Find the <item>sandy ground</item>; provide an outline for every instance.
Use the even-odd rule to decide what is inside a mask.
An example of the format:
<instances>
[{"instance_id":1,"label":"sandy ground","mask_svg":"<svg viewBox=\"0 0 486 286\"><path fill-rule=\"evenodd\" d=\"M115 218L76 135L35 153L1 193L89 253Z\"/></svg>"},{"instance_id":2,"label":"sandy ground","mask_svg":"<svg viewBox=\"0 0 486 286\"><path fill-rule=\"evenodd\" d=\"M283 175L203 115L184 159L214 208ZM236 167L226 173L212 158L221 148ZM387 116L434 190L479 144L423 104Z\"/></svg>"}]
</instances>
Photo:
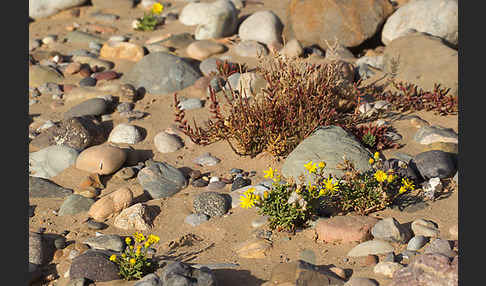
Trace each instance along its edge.
<instances>
[{"instance_id":1,"label":"sandy ground","mask_svg":"<svg viewBox=\"0 0 486 286\"><path fill-rule=\"evenodd\" d=\"M235 245L252 237L251 221L259 217L255 209L231 209L228 214L220 218L214 218L196 228L184 223L184 219L192 210L192 197L206 190L190 186L168 199L146 200L136 178L125 181L112 176L104 176L103 181L106 187L101 193L101 197L127 184L134 191L137 201L144 201L154 212L152 233L160 236L161 242L157 247L157 254L192 263L238 263L239 267L214 271L220 285L260 285L270 278L272 267L278 263L299 259L300 252L305 248L315 252L317 265L342 267L350 275L376 279L382 285L386 285L390 280L374 273L372 267L361 267L350 262L343 262L347 252L356 244L327 244L315 241L304 231L294 235L273 232L273 246L267 257L260 259L247 259L238 257L234 250ZM146 118L132 122L146 131L146 137L142 142L130 146L137 150L145 150L157 161L164 161L177 167L189 167L210 173L214 176L229 177L230 168L241 168L247 171L257 170L257 175L251 178L254 184L263 179L263 170L270 166L280 170L283 162L264 154L253 158L236 156L224 141L203 147L195 145L185 137L185 148L170 154L163 154L156 151L152 140L155 135L173 124L173 95L146 95L136 103L135 109L150 113ZM79 241L96 233L91 230L83 224L86 214L58 217L52 212L59 209L63 199L38 199L30 198L30 205L35 207L35 216L29 219L29 228L34 231L41 227L46 227L46 233L60 233L65 230L70 230L69 239ZM456 189L449 198L430 203L428 207L412 212L389 209L371 214L380 218L392 216L404 225L418 218L430 219L438 224L442 237L449 238L448 228L458 223L458 194ZM121 19L111 24L99 23L118 28L117 33L100 35L107 38L112 35L133 34L134 42L142 46L149 37L170 33L194 32L195 27L187 27L176 21L165 25L152 32L135 32L130 27L131 20L143 15L141 8L129 9L118 9L114 0L113 6L100 11L119 15ZM65 27L76 22L82 26L94 22L88 15L99 10L95 6L80 7L80 17L72 17L69 10L49 18L29 23L29 38L40 38L55 33L61 40L67 32ZM80 101L66 102L64 106L52 110L50 106L53 101L49 96L40 96L40 102L29 107L29 115L33 116L33 125L39 125L47 120L60 121L63 113ZM411 140L417 129L406 120L393 122L393 126L403 138L404 147L399 150L386 150L384 154L387 158L397 151L414 155L424 151L423 147ZM67 188L75 189L87 174L72 167L53 177L53 181ZM249 5L240 12L241 17L255 11L270 9L283 19L285 15L285 1L265 1L265 5ZM417 112L419 116L432 124L453 128L457 133L458 123L457 116L439 117L430 112ZM203 168L195 166L192 159L206 151L222 160L217 166ZM164 245L191 233L201 239L193 240L193 245L180 247L173 253L168 253ZM79 48L87 49L87 45L73 45L59 42L47 47L43 46L37 50L54 51L64 54ZM204 98L205 94L188 87L177 94L190 98ZM107 234L131 235L113 226L113 218L105 222L110 226L100 232ZM230 51L226 52L234 62L246 63L250 67L255 66L257 60L239 57ZM134 62L112 60L115 64L115 71L122 73L127 72ZM187 118L205 118L206 110L186 111ZM185 1L171 1L170 11L177 11L184 6ZM135 282L111 281L95 285L131 285ZM78 74L66 78L65 83L77 83L81 78ZM127 121L116 114L113 115L113 125ZM61 277L56 285L65 285L67 280ZM220 191L229 193L231 185ZM185 56L184 51L175 51L178 55Z\"/></svg>"}]
</instances>

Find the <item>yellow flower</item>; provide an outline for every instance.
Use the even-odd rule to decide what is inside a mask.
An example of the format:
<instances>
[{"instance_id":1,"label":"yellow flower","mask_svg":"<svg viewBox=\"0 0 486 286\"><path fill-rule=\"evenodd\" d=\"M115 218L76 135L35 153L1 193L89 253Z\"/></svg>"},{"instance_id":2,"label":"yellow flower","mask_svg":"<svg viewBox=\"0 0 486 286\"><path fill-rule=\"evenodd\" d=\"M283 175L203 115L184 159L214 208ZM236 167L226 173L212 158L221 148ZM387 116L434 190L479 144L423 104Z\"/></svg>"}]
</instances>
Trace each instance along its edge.
<instances>
[{"instance_id":1,"label":"yellow flower","mask_svg":"<svg viewBox=\"0 0 486 286\"><path fill-rule=\"evenodd\" d=\"M254 202L255 202L253 198L253 194L247 194L245 191L244 195L240 196L240 201L241 207L246 208L250 208L254 206Z\"/></svg>"},{"instance_id":2,"label":"yellow flower","mask_svg":"<svg viewBox=\"0 0 486 286\"><path fill-rule=\"evenodd\" d=\"M148 241L147 240L144 244L144 247L147 248L152 244Z\"/></svg>"},{"instance_id":3,"label":"yellow flower","mask_svg":"<svg viewBox=\"0 0 486 286\"><path fill-rule=\"evenodd\" d=\"M135 241L139 243L145 240L145 238L143 234L138 232L137 232L133 235L135 240Z\"/></svg>"},{"instance_id":4,"label":"yellow flower","mask_svg":"<svg viewBox=\"0 0 486 286\"><path fill-rule=\"evenodd\" d=\"M319 161L318 167L321 169L323 169L326 165L322 160L320 163Z\"/></svg>"},{"instance_id":5,"label":"yellow flower","mask_svg":"<svg viewBox=\"0 0 486 286\"><path fill-rule=\"evenodd\" d=\"M109 261L115 261L117 257L114 253L113 255L111 255L109 259L111 260Z\"/></svg>"},{"instance_id":6,"label":"yellow flower","mask_svg":"<svg viewBox=\"0 0 486 286\"><path fill-rule=\"evenodd\" d=\"M264 174L264 178L272 178L274 177L274 173L276 170L277 169L272 169L270 166L268 170L264 170L265 176Z\"/></svg>"},{"instance_id":7,"label":"yellow flower","mask_svg":"<svg viewBox=\"0 0 486 286\"><path fill-rule=\"evenodd\" d=\"M160 238L158 236L151 234L150 234L148 238L148 240L152 245L152 243L156 243L159 242Z\"/></svg>"},{"instance_id":8,"label":"yellow flower","mask_svg":"<svg viewBox=\"0 0 486 286\"><path fill-rule=\"evenodd\" d=\"M379 152L375 152L374 154L374 158L375 160L379 160L380 156Z\"/></svg>"},{"instance_id":9,"label":"yellow flower","mask_svg":"<svg viewBox=\"0 0 486 286\"><path fill-rule=\"evenodd\" d=\"M129 260L130 264L135 264L136 263L136 259L134 258L132 258Z\"/></svg>"},{"instance_id":10,"label":"yellow flower","mask_svg":"<svg viewBox=\"0 0 486 286\"><path fill-rule=\"evenodd\" d=\"M309 187L309 192L315 191L314 190L318 187L315 185L310 184Z\"/></svg>"},{"instance_id":11,"label":"yellow flower","mask_svg":"<svg viewBox=\"0 0 486 286\"><path fill-rule=\"evenodd\" d=\"M412 181L406 178L403 178L402 181L403 187L409 190L414 190L415 187Z\"/></svg>"},{"instance_id":12,"label":"yellow flower","mask_svg":"<svg viewBox=\"0 0 486 286\"><path fill-rule=\"evenodd\" d=\"M371 166L374 162L374 159L372 158L369 159L369 163Z\"/></svg>"},{"instance_id":13,"label":"yellow flower","mask_svg":"<svg viewBox=\"0 0 486 286\"><path fill-rule=\"evenodd\" d=\"M264 191L263 196L266 200L267 197L268 199L269 193L268 191Z\"/></svg>"},{"instance_id":14,"label":"yellow flower","mask_svg":"<svg viewBox=\"0 0 486 286\"><path fill-rule=\"evenodd\" d=\"M401 186L399 190L399 194L401 194L407 191L407 189L403 186Z\"/></svg>"},{"instance_id":15,"label":"yellow flower","mask_svg":"<svg viewBox=\"0 0 486 286\"><path fill-rule=\"evenodd\" d=\"M319 194L319 196L325 196L323 195L327 194L327 190L323 188L324 189L320 189Z\"/></svg>"},{"instance_id":16,"label":"yellow flower","mask_svg":"<svg viewBox=\"0 0 486 286\"><path fill-rule=\"evenodd\" d=\"M141 252L141 245L138 245L136 251L136 255L139 256Z\"/></svg>"},{"instance_id":17,"label":"yellow flower","mask_svg":"<svg viewBox=\"0 0 486 286\"><path fill-rule=\"evenodd\" d=\"M275 178L274 176L273 181L278 183L279 181L280 183L281 177L280 175L275 175Z\"/></svg>"},{"instance_id":18,"label":"yellow flower","mask_svg":"<svg viewBox=\"0 0 486 286\"><path fill-rule=\"evenodd\" d=\"M253 194L256 189L253 187L249 188L244 192L244 194L249 195Z\"/></svg>"},{"instance_id":19,"label":"yellow flower","mask_svg":"<svg viewBox=\"0 0 486 286\"><path fill-rule=\"evenodd\" d=\"M379 182L381 183L385 181L387 179L387 175L384 171L380 170L378 170L374 175L375 179Z\"/></svg>"},{"instance_id":20,"label":"yellow flower","mask_svg":"<svg viewBox=\"0 0 486 286\"><path fill-rule=\"evenodd\" d=\"M389 174L387 178L387 182L389 183L393 182L393 181L395 178L396 177L392 174Z\"/></svg>"},{"instance_id":21,"label":"yellow flower","mask_svg":"<svg viewBox=\"0 0 486 286\"><path fill-rule=\"evenodd\" d=\"M132 251L134 247L135 246L131 245L129 247Z\"/></svg>"},{"instance_id":22,"label":"yellow flower","mask_svg":"<svg viewBox=\"0 0 486 286\"><path fill-rule=\"evenodd\" d=\"M124 253L120 256L122 256L122 258L126 258L126 254Z\"/></svg>"},{"instance_id":23,"label":"yellow flower","mask_svg":"<svg viewBox=\"0 0 486 286\"><path fill-rule=\"evenodd\" d=\"M155 3L152 8L152 12L155 14L160 14L163 10L164 7L163 6L161 3Z\"/></svg>"},{"instance_id":24,"label":"yellow flower","mask_svg":"<svg viewBox=\"0 0 486 286\"><path fill-rule=\"evenodd\" d=\"M131 239L132 238L129 237L125 238L125 241L127 245L130 245L131 243Z\"/></svg>"},{"instance_id":25,"label":"yellow flower","mask_svg":"<svg viewBox=\"0 0 486 286\"><path fill-rule=\"evenodd\" d=\"M338 182L337 182L333 184L333 179L331 178L326 179L328 180L324 180L324 185L325 189L331 192L334 192L338 190L339 189Z\"/></svg>"},{"instance_id":26,"label":"yellow flower","mask_svg":"<svg viewBox=\"0 0 486 286\"><path fill-rule=\"evenodd\" d=\"M309 173L311 173L315 172L317 167L316 164L315 164L311 161L308 162L308 163L303 166L307 169Z\"/></svg>"}]
</instances>

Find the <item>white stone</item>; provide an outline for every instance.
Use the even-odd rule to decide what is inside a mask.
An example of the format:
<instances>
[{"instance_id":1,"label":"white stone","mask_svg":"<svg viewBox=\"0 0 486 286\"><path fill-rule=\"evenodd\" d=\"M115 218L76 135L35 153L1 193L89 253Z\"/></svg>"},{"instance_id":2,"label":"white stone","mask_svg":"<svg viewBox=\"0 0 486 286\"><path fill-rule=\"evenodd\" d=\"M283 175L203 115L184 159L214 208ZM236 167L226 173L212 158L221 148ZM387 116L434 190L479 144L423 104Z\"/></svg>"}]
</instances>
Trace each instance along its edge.
<instances>
[{"instance_id":1,"label":"white stone","mask_svg":"<svg viewBox=\"0 0 486 286\"><path fill-rule=\"evenodd\" d=\"M411 224L411 228L414 233L415 236L422 235L426 237L438 237L439 235L439 230L435 223L431 221L423 219L416 219L418 220L414 220Z\"/></svg>"},{"instance_id":2,"label":"white stone","mask_svg":"<svg viewBox=\"0 0 486 286\"><path fill-rule=\"evenodd\" d=\"M395 251L394 250L394 248L389 243L382 240L374 239L375 240L366 241L362 243L359 244L350 250L347 254L347 256L354 257L366 256L372 254L384 254Z\"/></svg>"},{"instance_id":3,"label":"white stone","mask_svg":"<svg viewBox=\"0 0 486 286\"><path fill-rule=\"evenodd\" d=\"M146 213L146 206L140 203L136 204L123 210L114 220L114 226L121 229L128 230L136 230L145 231L150 229L150 226L147 222L148 219Z\"/></svg>"},{"instance_id":4,"label":"white stone","mask_svg":"<svg viewBox=\"0 0 486 286\"><path fill-rule=\"evenodd\" d=\"M88 0L29 0L29 17L36 19L48 17L57 13L63 10L74 7L79 6L88 2Z\"/></svg>"},{"instance_id":5,"label":"white stone","mask_svg":"<svg viewBox=\"0 0 486 286\"><path fill-rule=\"evenodd\" d=\"M282 42L281 35L283 27L282 23L279 18L274 12L270 11L257 11L250 16L241 23L239 29L238 34L242 40L252 40L257 41L263 43L267 45L276 44L281 44Z\"/></svg>"},{"instance_id":6,"label":"white stone","mask_svg":"<svg viewBox=\"0 0 486 286\"><path fill-rule=\"evenodd\" d=\"M220 181L219 177L213 176L211 177L210 178L209 183L216 182Z\"/></svg>"},{"instance_id":7,"label":"white stone","mask_svg":"<svg viewBox=\"0 0 486 286\"><path fill-rule=\"evenodd\" d=\"M430 194L434 194L439 193L442 191L443 187L441 180L437 177L429 179L427 182L426 181L423 185L423 189L424 193Z\"/></svg>"},{"instance_id":8,"label":"white stone","mask_svg":"<svg viewBox=\"0 0 486 286\"><path fill-rule=\"evenodd\" d=\"M122 123L122 124L117 125L110 133L108 141L114 143L136 144L137 143L141 141L142 137L137 127L132 125Z\"/></svg>"},{"instance_id":9,"label":"white stone","mask_svg":"<svg viewBox=\"0 0 486 286\"><path fill-rule=\"evenodd\" d=\"M44 178L48 179L55 176L67 168L75 163L79 153L78 151L74 149L67 146L61 145L52 145L47 147L36 152L29 153L29 170L30 176Z\"/></svg>"},{"instance_id":10,"label":"white stone","mask_svg":"<svg viewBox=\"0 0 486 286\"><path fill-rule=\"evenodd\" d=\"M184 145L181 138L176 135L167 133L168 132L162 131L157 134L154 138L154 144L157 150L162 153L169 153L174 152L183 147Z\"/></svg>"},{"instance_id":11,"label":"white stone","mask_svg":"<svg viewBox=\"0 0 486 286\"><path fill-rule=\"evenodd\" d=\"M389 278L392 278L394 273L398 270L399 270L405 267L404 266L398 263L394 262L390 262L384 261L385 262L380 262L375 265L373 269L374 273L383 275Z\"/></svg>"}]
</instances>

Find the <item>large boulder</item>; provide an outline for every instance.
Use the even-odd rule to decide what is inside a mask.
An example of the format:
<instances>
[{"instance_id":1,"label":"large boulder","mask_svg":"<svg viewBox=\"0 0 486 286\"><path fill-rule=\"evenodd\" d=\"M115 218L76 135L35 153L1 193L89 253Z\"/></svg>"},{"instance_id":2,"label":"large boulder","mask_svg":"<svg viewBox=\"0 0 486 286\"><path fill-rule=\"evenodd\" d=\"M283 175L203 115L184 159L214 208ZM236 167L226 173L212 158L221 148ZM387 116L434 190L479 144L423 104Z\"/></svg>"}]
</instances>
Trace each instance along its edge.
<instances>
[{"instance_id":1,"label":"large boulder","mask_svg":"<svg viewBox=\"0 0 486 286\"><path fill-rule=\"evenodd\" d=\"M417 0L412 1L401 7L390 16L386 21L383 27L382 36L382 42L386 45L395 39L403 35L407 30L412 29L438 37L455 46L458 44L458 4L457 0Z\"/></svg>"},{"instance_id":2,"label":"large boulder","mask_svg":"<svg viewBox=\"0 0 486 286\"><path fill-rule=\"evenodd\" d=\"M458 88L458 52L447 46L438 38L419 33L415 33L395 39L386 46L383 55L384 67L384 71L388 73L395 71L396 75L395 79L415 84L425 90L433 90L435 83L441 84L441 87L451 88L450 94L457 94Z\"/></svg>"},{"instance_id":3,"label":"large boulder","mask_svg":"<svg viewBox=\"0 0 486 286\"><path fill-rule=\"evenodd\" d=\"M388 16L393 12L393 8L390 2L386 0L370 0L366 1L358 0L339 1L335 0L291 0L287 8L287 16L288 22L284 29L284 34L286 39L290 39L295 38L305 46L309 45L316 44L323 48L327 48L327 40L331 45L337 39L338 43L346 47L355 47L374 35Z\"/></svg>"},{"instance_id":4,"label":"large boulder","mask_svg":"<svg viewBox=\"0 0 486 286\"><path fill-rule=\"evenodd\" d=\"M88 2L88 0L29 0L29 17L34 19L38 19L48 17L57 13L63 10L82 5Z\"/></svg>"},{"instance_id":5,"label":"large boulder","mask_svg":"<svg viewBox=\"0 0 486 286\"><path fill-rule=\"evenodd\" d=\"M286 177L292 177L299 182L301 181L297 178L302 174L307 182L314 182L314 177L309 174L303 166L311 160L316 163L323 160L326 164L323 175L327 176L331 174L335 176L340 177L344 174L342 170L337 169L337 164L343 163L343 155L348 160L354 164L355 168L359 171L366 171L371 169L369 158L373 156L370 151L363 147L357 139L340 127L336 126L319 127L314 133L300 143L287 157L282 167L282 174Z\"/></svg>"},{"instance_id":6,"label":"large boulder","mask_svg":"<svg viewBox=\"0 0 486 286\"><path fill-rule=\"evenodd\" d=\"M122 81L133 85L136 87L142 87L146 89L148 93L155 94L166 94L178 91L192 85L201 75L199 71L181 58L171 54L163 52L157 52L155 53L151 53L140 60L122 77Z\"/></svg>"}]
</instances>

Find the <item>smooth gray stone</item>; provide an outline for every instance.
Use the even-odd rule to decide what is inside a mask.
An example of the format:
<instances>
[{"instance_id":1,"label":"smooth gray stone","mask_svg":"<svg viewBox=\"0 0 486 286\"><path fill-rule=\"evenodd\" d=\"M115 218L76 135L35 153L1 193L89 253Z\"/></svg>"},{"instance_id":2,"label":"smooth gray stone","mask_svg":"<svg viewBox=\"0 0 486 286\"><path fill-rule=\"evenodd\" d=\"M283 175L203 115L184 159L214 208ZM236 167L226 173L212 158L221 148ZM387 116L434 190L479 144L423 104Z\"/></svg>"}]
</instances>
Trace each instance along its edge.
<instances>
[{"instance_id":1,"label":"smooth gray stone","mask_svg":"<svg viewBox=\"0 0 486 286\"><path fill-rule=\"evenodd\" d=\"M35 177L29 176L29 197L34 198L64 198L72 194L74 192L70 189L68 189L58 185L51 181L46 179Z\"/></svg>"},{"instance_id":2,"label":"smooth gray stone","mask_svg":"<svg viewBox=\"0 0 486 286\"><path fill-rule=\"evenodd\" d=\"M59 216L68 215L73 215L77 214L81 212L87 212L95 201L93 199L84 197L84 196L76 194L72 194L65 199L61 206L58 214Z\"/></svg>"},{"instance_id":3,"label":"smooth gray stone","mask_svg":"<svg viewBox=\"0 0 486 286\"><path fill-rule=\"evenodd\" d=\"M209 218L207 215L203 214L189 214L185 219L185 223L186 223L192 226L196 226L201 224L209 220Z\"/></svg>"},{"instance_id":4,"label":"smooth gray stone","mask_svg":"<svg viewBox=\"0 0 486 286\"><path fill-rule=\"evenodd\" d=\"M89 115L101 115L106 113L107 107L107 103L104 99L100 98L92 98L78 104L78 105L74 106L70 109L64 113L64 119L68 119L74 117L79 117Z\"/></svg>"},{"instance_id":5,"label":"smooth gray stone","mask_svg":"<svg viewBox=\"0 0 486 286\"><path fill-rule=\"evenodd\" d=\"M164 162L146 161L146 167L142 169L138 172L137 178L142 187L148 192L153 199L165 198L173 195L187 186L188 182L186 178L182 172L176 168Z\"/></svg>"},{"instance_id":6,"label":"smooth gray stone","mask_svg":"<svg viewBox=\"0 0 486 286\"><path fill-rule=\"evenodd\" d=\"M62 145L52 145L36 152L29 153L29 170L30 176L34 177L38 177L48 179L55 176L61 172L65 169L74 164L79 153L78 151L70 147Z\"/></svg>"},{"instance_id":7,"label":"smooth gray stone","mask_svg":"<svg viewBox=\"0 0 486 286\"><path fill-rule=\"evenodd\" d=\"M407 250L416 251L422 248L428 241L429 240L425 237L421 235L417 235L419 236L415 236L411 239L410 240L407 245Z\"/></svg>"},{"instance_id":8,"label":"smooth gray stone","mask_svg":"<svg viewBox=\"0 0 486 286\"><path fill-rule=\"evenodd\" d=\"M103 235L86 238L83 243L88 244L91 248L95 249L106 250L111 250L119 252L123 251L125 248L125 244L121 237L119 235L113 234L106 234L108 235Z\"/></svg>"},{"instance_id":9,"label":"smooth gray stone","mask_svg":"<svg viewBox=\"0 0 486 286\"><path fill-rule=\"evenodd\" d=\"M93 35L92 34L76 30L77 31L72 31L70 32L65 36L68 42L73 43L83 43L88 44L91 42L100 43L98 44L103 44L106 40L97 36Z\"/></svg>"}]
</instances>

